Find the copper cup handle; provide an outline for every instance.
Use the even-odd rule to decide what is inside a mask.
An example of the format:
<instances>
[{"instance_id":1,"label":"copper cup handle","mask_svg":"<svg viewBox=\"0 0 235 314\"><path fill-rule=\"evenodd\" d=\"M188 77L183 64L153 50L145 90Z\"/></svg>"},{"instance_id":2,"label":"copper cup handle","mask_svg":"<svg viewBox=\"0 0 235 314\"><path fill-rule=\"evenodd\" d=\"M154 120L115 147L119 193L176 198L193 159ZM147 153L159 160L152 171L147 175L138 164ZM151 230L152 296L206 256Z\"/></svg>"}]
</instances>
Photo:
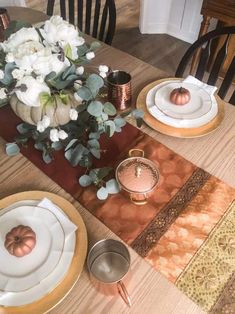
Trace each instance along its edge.
<instances>
[{"instance_id":1,"label":"copper cup handle","mask_svg":"<svg viewBox=\"0 0 235 314\"><path fill-rule=\"evenodd\" d=\"M133 199L133 197L131 194L130 197L131 202L135 204L136 205L145 205L147 203L147 199L146 195L144 195L145 199L143 200L137 200Z\"/></svg>"},{"instance_id":2,"label":"copper cup handle","mask_svg":"<svg viewBox=\"0 0 235 314\"><path fill-rule=\"evenodd\" d=\"M133 154L137 153L137 156L140 157L144 157L145 153L144 154L144 150L135 148L130 150L129 151L128 153L129 157L137 157Z\"/></svg>"},{"instance_id":3,"label":"copper cup handle","mask_svg":"<svg viewBox=\"0 0 235 314\"><path fill-rule=\"evenodd\" d=\"M118 291L120 295L126 304L127 304L130 308L132 304L131 301L130 297L125 286L122 281L118 281L117 284Z\"/></svg>"}]
</instances>

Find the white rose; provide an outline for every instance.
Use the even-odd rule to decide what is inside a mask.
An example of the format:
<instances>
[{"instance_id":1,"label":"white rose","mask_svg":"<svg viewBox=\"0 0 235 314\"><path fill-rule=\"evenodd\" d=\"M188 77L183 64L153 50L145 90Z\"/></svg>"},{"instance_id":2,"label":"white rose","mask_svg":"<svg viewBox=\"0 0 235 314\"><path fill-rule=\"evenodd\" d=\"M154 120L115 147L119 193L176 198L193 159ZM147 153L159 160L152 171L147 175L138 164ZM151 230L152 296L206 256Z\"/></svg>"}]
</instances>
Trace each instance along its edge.
<instances>
[{"instance_id":1,"label":"white rose","mask_svg":"<svg viewBox=\"0 0 235 314\"><path fill-rule=\"evenodd\" d=\"M43 37L48 43L55 46L58 41L60 45L63 49L67 44L69 44L72 50L73 55L73 59L77 57L77 53L75 47L77 47L83 45L85 41L82 37L80 37L78 32L74 25L70 24L66 21L64 21L61 17L57 16L54 16L49 19L51 20L46 21L44 27L40 31Z\"/></svg>"},{"instance_id":2,"label":"white rose","mask_svg":"<svg viewBox=\"0 0 235 314\"><path fill-rule=\"evenodd\" d=\"M37 32L34 28L21 28L21 29L10 36L7 40L3 42L3 48L5 52L11 52L15 50L16 48L17 47L23 43L30 41L38 41L39 43L40 39L39 35Z\"/></svg>"},{"instance_id":3,"label":"white rose","mask_svg":"<svg viewBox=\"0 0 235 314\"><path fill-rule=\"evenodd\" d=\"M37 131L39 131L41 133L45 131L45 128L42 122L43 121L39 121L37 124Z\"/></svg>"},{"instance_id":4,"label":"white rose","mask_svg":"<svg viewBox=\"0 0 235 314\"><path fill-rule=\"evenodd\" d=\"M79 66L76 70L76 74L79 75L83 75L84 71L84 67L83 66Z\"/></svg>"},{"instance_id":5,"label":"white rose","mask_svg":"<svg viewBox=\"0 0 235 314\"><path fill-rule=\"evenodd\" d=\"M12 72L12 74L13 78L17 80L21 80L23 77L25 73L23 70L19 69L14 69Z\"/></svg>"},{"instance_id":6,"label":"white rose","mask_svg":"<svg viewBox=\"0 0 235 314\"><path fill-rule=\"evenodd\" d=\"M107 73L109 70L108 66L104 65L100 65L99 67L99 71L102 72Z\"/></svg>"},{"instance_id":7,"label":"white rose","mask_svg":"<svg viewBox=\"0 0 235 314\"><path fill-rule=\"evenodd\" d=\"M76 109L70 109L69 115L71 120L76 121L78 117L78 113Z\"/></svg>"},{"instance_id":8,"label":"white rose","mask_svg":"<svg viewBox=\"0 0 235 314\"><path fill-rule=\"evenodd\" d=\"M80 80L76 80L74 83L74 88L77 92L81 87L82 85L82 81Z\"/></svg>"},{"instance_id":9,"label":"white rose","mask_svg":"<svg viewBox=\"0 0 235 314\"><path fill-rule=\"evenodd\" d=\"M107 74L104 72L100 72L99 74L102 78L106 78Z\"/></svg>"},{"instance_id":10,"label":"white rose","mask_svg":"<svg viewBox=\"0 0 235 314\"><path fill-rule=\"evenodd\" d=\"M36 77L36 79L39 83L43 83L44 81L44 80L43 76L40 75Z\"/></svg>"},{"instance_id":11,"label":"white rose","mask_svg":"<svg viewBox=\"0 0 235 314\"><path fill-rule=\"evenodd\" d=\"M17 90L16 93L17 98L25 104L25 105L35 107L39 107L40 105L40 99L39 97L41 92L46 92L50 95L50 90L48 86L44 83L39 83L37 80L30 76L25 76L20 80L18 81L17 86L20 86L21 84L25 84L27 88L28 89L24 92Z\"/></svg>"},{"instance_id":12,"label":"white rose","mask_svg":"<svg viewBox=\"0 0 235 314\"><path fill-rule=\"evenodd\" d=\"M44 115L42 121L41 120L43 127L44 125L44 129L45 128L49 127L50 123L50 118L46 115Z\"/></svg>"},{"instance_id":13,"label":"white rose","mask_svg":"<svg viewBox=\"0 0 235 314\"><path fill-rule=\"evenodd\" d=\"M60 140L59 139L58 133L59 133L57 129L51 129L50 132L50 139L52 142L56 142Z\"/></svg>"},{"instance_id":14,"label":"white rose","mask_svg":"<svg viewBox=\"0 0 235 314\"><path fill-rule=\"evenodd\" d=\"M15 61L13 53L11 53L11 52L7 54L5 58L5 61L8 63L13 63Z\"/></svg>"},{"instance_id":15,"label":"white rose","mask_svg":"<svg viewBox=\"0 0 235 314\"><path fill-rule=\"evenodd\" d=\"M4 71L0 70L0 79L3 79L4 77Z\"/></svg>"},{"instance_id":16,"label":"white rose","mask_svg":"<svg viewBox=\"0 0 235 314\"><path fill-rule=\"evenodd\" d=\"M58 133L59 140L60 139L62 139L63 140L67 138L68 136L68 135L64 130L60 130Z\"/></svg>"},{"instance_id":17,"label":"white rose","mask_svg":"<svg viewBox=\"0 0 235 314\"><path fill-rule=\"evenodd\" d=\"M95 53L93 52L90 52L86 53L86 59L89 60L93 59L95 57Z\"/></svg>"},{"instance_id":18,"label":"white rose","mask_svg":"<svg viewBox=\"0 0 235 314\"><path fill-rule=\"evenodd\" d=\"M0 99L5 99L7 96L5 89L6 88L1 88L0 91Z\"/></svg>"},{"instance_id":19,"label":"white rose","mask_svg":"<svg viewBox=\"0 0 235 314\"><path fill-rule=\"evenodd\" d=\"M75 100L80 103L82 103L83 100L75 91L74 96Z\"/></svg>"}]
</instances>

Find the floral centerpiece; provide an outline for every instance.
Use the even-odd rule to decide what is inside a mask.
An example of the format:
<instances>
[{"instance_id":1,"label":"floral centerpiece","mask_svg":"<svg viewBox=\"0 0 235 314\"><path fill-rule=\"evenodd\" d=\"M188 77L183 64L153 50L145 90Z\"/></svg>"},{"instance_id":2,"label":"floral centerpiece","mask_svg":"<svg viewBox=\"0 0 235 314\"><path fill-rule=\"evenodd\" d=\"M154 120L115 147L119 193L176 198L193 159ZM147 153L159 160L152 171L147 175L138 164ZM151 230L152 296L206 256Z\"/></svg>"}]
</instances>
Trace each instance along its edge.
<instances>
[{"instance_id":1,"label":"floral centerpiece","mask_svg":"<svg viewBox=\"0 0 235 314\"><path fill-rule=\"evenodd\" d=\"M92 169L93 158L101 159L101 152L99 138L104 133L111 138L115 132L120 132L126 122L122 115L118 115L114 106L109 102L103 100L100 91L104 86L104 79L110 69L105 65L99 65L97 73L86 73L84 65L96 56L94 52L100 45L97 41L87 45L84 39L76 28L58 16L52 16L42 27L37 28L17 22L13 23L8 30L7 39L0 45L0 106L9 104L14 112L24 121L16 127L19 133L14 142L6 144L6 151L8 155L14 155L18 153L21 145L25 146L30 139L34 139L34 147L42 152L42 158L47 163L51 163L55 151L63 149L65 157L74 167L78 165L86 168L86 174L79 178L79 183L83 186L87 186L93 183L98 187L97 196L101 199L105 199L109 193L115 193L119 190L116 181L110 178L106 183L104 179L110 174L111 168ZM130 112L139 122L143 114L136 109Z\"/></svg>"}]
</instances>

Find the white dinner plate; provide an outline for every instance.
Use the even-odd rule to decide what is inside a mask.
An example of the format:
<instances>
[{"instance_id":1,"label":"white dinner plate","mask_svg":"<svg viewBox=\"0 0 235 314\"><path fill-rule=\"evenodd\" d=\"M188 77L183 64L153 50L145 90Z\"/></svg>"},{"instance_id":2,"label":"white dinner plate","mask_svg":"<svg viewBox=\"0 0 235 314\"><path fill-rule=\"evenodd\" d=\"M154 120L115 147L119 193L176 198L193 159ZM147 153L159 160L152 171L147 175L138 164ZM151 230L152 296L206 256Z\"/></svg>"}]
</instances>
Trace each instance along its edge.
<instances>
[{"instance_id":1,"label":"white dinner plate","mask_svg":"<svg viewBox=\"0 0 235 314\"><path fill-rule=\"evenodd\" d=\"M58 263L62 253L65 239L62 227L59 221L53 213L47 209L34 206L27 206L19 206L0 215L0 289L4 291L15 292L26 290L36 285L51 273ZM36 244L31 253L22 257L16 257L10 254L6 249L4 245L5 237L10 230L19 225L23 225L31 227L36 234Z\"/></svg>"},{"instance_id":2,"label":"white dinner plate","mask_svg":"<svg viewBox=\"0 0 235 314\"><path fill-rule=\"evenodd\" d=\"M70 266L73 257L76 241L75 229L72 233L68 234L65 240L63 249L60 260L52 272L38 284L26 290L19 292L0 292L0 305L7 306L18 306L22 305L29 304L41 298L47 294L51 291L62 281L68 270ZM31 200L27 200L25 201L20 201L13 204L7 208L2 210L4 213L19 206L27 205L36 206L40 203L41 204L45 204L45 210L51 210L51 206L48 206L48 202L43 202ZM53 204L53 206L57 210L53 211L59 220L63 214L63 220L67 220L70 222L68 218L64 213L62 209L57 206ZM61 224L63 228L63 222Z\"/></svg>"},{"instance_id":3,"label":"white dinner plate","mask_svg":"<svg viewBox=\"0 0 235 314\"><path fill-rule=\"evenodd\" d=\"M191 83L179 82L169 82L164 85L159 87L156 91L155 96L155 103L158 108L166 115L173 118L178 119L196 119L201 117L206 114L211 110L212 104L212 100L208 92L199 86ZM182 87L189 90L191 96L190 100L187 104L183 105L177 105L173 104L170 100L170 95L173 90Z\"/></svg>"},{"instance_id":4,"label":"white dinner plate","mask_svg":"<svg viewBox=\"0 0 235 314\"><path fill-rule=\"evenodd\" d=\"M172 83L172 81L163 81L165 82L159 84L154 87L147 93L146 100L146 105L147 109L152 116L161 122L170 126L172 126L178 128L194 128L202 126L208 123L217 115L218 111L218 106L216 100L214 96L210 96L212 102L211 103L211 109L205 114L197 118L193 119L184 119L174 118L167 115L156 106L155 101L155 95L158 90L165 85ZM177 80L173 82L176 83L180 85L181 86L182 85L182 81L181 80Z\"/></svg>"}]
</instances>

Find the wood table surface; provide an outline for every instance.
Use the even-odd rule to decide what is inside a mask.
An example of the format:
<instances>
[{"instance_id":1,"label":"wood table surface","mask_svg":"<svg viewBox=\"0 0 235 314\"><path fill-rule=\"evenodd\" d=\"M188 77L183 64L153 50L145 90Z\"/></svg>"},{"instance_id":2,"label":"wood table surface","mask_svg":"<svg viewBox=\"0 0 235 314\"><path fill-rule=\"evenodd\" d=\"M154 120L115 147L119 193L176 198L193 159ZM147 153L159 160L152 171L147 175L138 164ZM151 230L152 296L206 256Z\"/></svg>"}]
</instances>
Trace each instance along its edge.
<instances>
[{"instance_id":1,"label":"wood table surface","mask_svg":"<svg viewBox=\"0 0 235 314\"><path fill-rule=\"evenodd\" d=\"M172 284L132 250L129 248L132 262L131 266L132 278L127 287L131 297L133 305L129 310L120 297L109 297L98 294L90 282L88 273L85 267L79 280L68 296L49 313L69 314L74 313L96 314L102 313L106 314L131 313L139 314L146 313L162 314L173 313L177 314L196 313L203 313L203 311ZM235 107L225 103L225 117L220 127L212 133L201 138L189 139L180 139L163 135L151 129L145 125L142 130L156 139L199 166L231 185L235 187ZM29 161L20 154L14 157L8 157L5 153L5 141L0 137L0 198L19 192L29 190L42 190L55 193L67 199L75 206L83 218L87 228L90 247L97 240L107 237L117 239L119 238L92 215L67 193ZM166 73L125 53L103 44L92 63L93 67L103 63L115 69L121 69L131 73L133 88L133 98L134 102L140 91L145 85L157 79L167 77ZM38 17L41 13L28 9L24 9L24 18L28 16L32 23L33 16ZM10 15L16 18L19 11L11 8ZM89 65L91 69L96 70ZM35 22L39 22L37 18Z\"/></svg>"}]
</instances>

